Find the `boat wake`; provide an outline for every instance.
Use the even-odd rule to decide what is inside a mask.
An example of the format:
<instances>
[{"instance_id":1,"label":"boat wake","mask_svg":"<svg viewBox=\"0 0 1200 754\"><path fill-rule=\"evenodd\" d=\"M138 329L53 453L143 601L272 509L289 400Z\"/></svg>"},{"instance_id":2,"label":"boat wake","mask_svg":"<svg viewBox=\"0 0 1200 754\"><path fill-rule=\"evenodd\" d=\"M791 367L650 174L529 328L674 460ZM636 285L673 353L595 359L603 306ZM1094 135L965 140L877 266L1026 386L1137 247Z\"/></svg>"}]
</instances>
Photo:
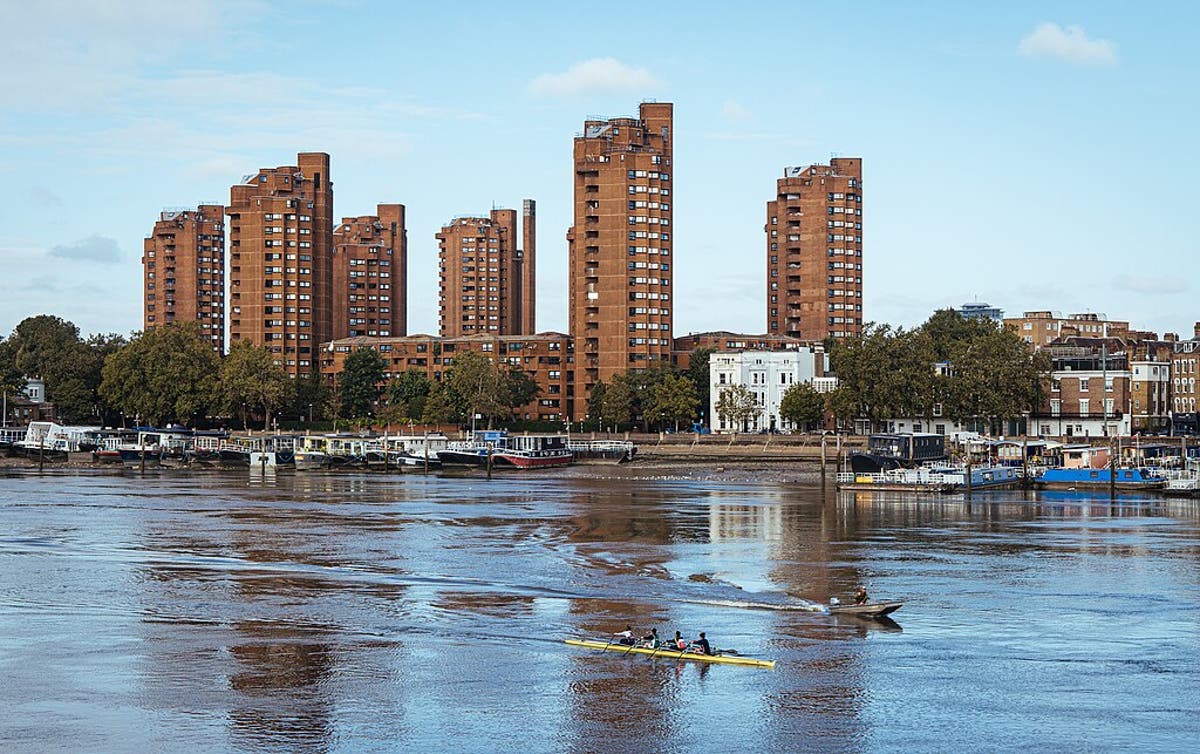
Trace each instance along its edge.
<instances>
[{"instance_id":1,"label":"boat wake","mask_svg":"<svg viewBox=\"0 0 1200 754\"><path fill-rule=\"evenodd\" d=\"M821 612L825 610L824 606L812 603L775 603L742 600L702 599L700 600L682 600L687 603L706 605L717 607L729 607L733 608L780 611Z\"/></svg>"}]
</instances>

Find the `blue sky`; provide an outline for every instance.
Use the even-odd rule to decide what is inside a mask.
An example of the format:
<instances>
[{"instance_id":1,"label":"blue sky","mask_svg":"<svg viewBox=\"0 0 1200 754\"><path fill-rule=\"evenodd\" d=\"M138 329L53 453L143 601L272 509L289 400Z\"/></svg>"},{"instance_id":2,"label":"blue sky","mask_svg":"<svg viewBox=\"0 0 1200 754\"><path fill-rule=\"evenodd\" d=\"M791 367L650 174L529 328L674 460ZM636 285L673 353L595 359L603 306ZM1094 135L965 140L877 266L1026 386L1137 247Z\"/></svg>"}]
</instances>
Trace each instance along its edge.
<instances>
[{"instance_id":1,"label":"blue sky","mask_svg":"<svg viewBox=\"0 0 1200 754\"><path fill-rule=\"evenodd\" d=\"M864 315L870 320L914 326L937 308L979 298L1013 313L1032 308L1102 312L1144 328L1188 333L1197 318L1197 55L1193 39L1198 13L1190 4L1064 3L760 3L752 11L727 3L648 3L614 17L603 4L502 5L479 3L245 2L148 0L0 2L9 32L0 62L0 334L33 313L57 313L89 332L129 332L141 326L141 243L162 208L228 201L229 186L259 168L293 163L296 151L329 151L337 216L368 214L382 201L409 207L409 332L436 332L436 230L452 216L538 200L538 329L566 330L566 230L571 221L571 145L586 116L631 115L645 98L675 102L675 335L718 328L757 333L765 330L765 205L784 166L825 162L833 153L864 158Z\"/></svg>"}]
</instances>

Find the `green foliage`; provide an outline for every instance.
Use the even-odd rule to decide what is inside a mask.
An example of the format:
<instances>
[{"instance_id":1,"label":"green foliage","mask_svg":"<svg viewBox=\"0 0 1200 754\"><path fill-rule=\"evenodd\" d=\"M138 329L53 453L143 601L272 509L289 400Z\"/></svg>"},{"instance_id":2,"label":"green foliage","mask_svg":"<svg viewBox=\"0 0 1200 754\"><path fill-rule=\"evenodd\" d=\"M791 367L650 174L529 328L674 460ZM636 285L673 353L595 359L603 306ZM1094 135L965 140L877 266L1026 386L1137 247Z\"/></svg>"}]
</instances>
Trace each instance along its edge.
<instances>
[{"instance_id":1,"label":"green foliage","mask_svg":"<svg viewBox=\"0 0 1200 754\"><path fill-rule=\"evenodd\" d=\"M219 361L197 322L170 324L144 332L111 354L104 363L99 393L106 403L130 417L139 416L144 421L159 425L171 422L190 423L217 403Z\"/></svg>"},{"instance_id":2,"label":"green foliage","mask_svg":"<svg viewBox=\"0 0 1200 754\"><path fill-rule=\"evenodd\" d=\"M744 430L750 421L762 413L762 408L758 403L756 396L749 388L744 385L739 384L726 387L720 390L715 407L717 415L734 433Z\"/></svg>"},{"instance_id":3,"label":"green foliage","mask_svg":"<svg viewBox=\"0 0 1200 754\"><path fill-rule=\"evenodd\" d=\"M862 417L875 421L897 416L928 415L937 399L933 341L921 330L908 331L868 323L860 337L835 342L831 356L831 363L839 381L839 387L829 405L840 419Z\"/></svg>"},{"instance_id":4,"label":"green foliage","mask_svg":"<svg viewBox=\"0 0 1200 754\"><path fill-rule=\"evenodd\" d=\"M816 391L809 382L798 382L791 385L785 392L782 397L779 411L781 416L800 428L804 431L808 431L823 418L825 407L825 397Z\"/></svg>"},{"instance_id":5,"label":"green foliage","mask_svg":"<svg viewBox=\"0 0 1200 754\"><path fill-rule=\"evenodd\" d=\"M337 413L336 406L330 411L331 404L336 404L330 390L317 372L310 372L297 377L294 381L290 413L305 422L309 421L320 422Z\"/></svg>"},{"instance_id":6,"label":"green foliage","mask_svg":"<svg viewBox=\"0 0 1200 754\"><path fill-rule=\"evenodd\" d=\"M285 405L293 392L292 382L282 367L276 364L274 354L266 347L257 347L245 340L234 341L228 355L222 360L219 371L221 404L226 411L241 413L243 425L247 422L246 411L262 412L265 430L269 428L271 410Z\"/></svg>"},{"instance_id":7,"label":"green foliage","mask_svg":"<svg viewBox=\"0 0 1200 754\"><path fill-rule=\"evenodd\" d=\"M402 373L388 383L386 390L389 408L387 418L392 421L420 420L424 414L426 402L434 387L433 382L421 371L409 370Z\"/></svg>"},{"instance_id":8,"label":"green foliage","mask_svg":"<svg viewBox=\"0 0 1200 754\"><path fill-rule=\"evenodd\" d=\"M511 417L515 408L536 400L538 392L537 386L533 379L519 367L496 362L483 353L469 351L457 355L451 363L444 380L448 401L454 407L456 415L467 418L477 415L486 418L489 427L493 426L494 419Z\"/></svg>"},{"instance_id":9,"label":"green foliage","mask_svg":"<svg viewBox=\"0 0 1200 754\"><path fill-rule=\"evenodd\" d=\"M673 421L677 430L681 420L690 420L695 417L699 401L694 383L684 374L663 374L650 390L651 400L645 414L647 421L662 424Z\"/></svg>"},{"instance_id":10,"label":"green foliage","mask_svg":"<svg viewBox=\"0 0 1200 754\"><path fill-rule=\"evenodd\" d=\"M0 348L0 385L15 392L24 388L27 377L40 377L45 383L47 400L53 402L62 420L69 423L87 423L100 421L110 414L98 397L102 366L106 357L126 341L118 335L96 335L83 342L74 323L50 315L40 315L24 319Z\"/></svg>"},{"instance_id":11,"label":"green foliage","mask_svg":"<svg viewBox=\"0 0 1200 754\"><path fill-rule=\"evenodd\" d=\"M440 384L435 386L425 401L421 418L422 422L428 424L440 424L453 422L459 420L461 416L454 404L449 390L446 385Z\"/></svg>"},{"instance_id":12,"label":"green foliage","mask_svg":"<svg viewBox=\"0 0 1200 754\"><path fill-rule=\"evenodd\" d=\"M1044 355L1035 355L1019 336L989 320L966 320L950 309L937 312L920 328L909 331L869 323L860 337L834 343L830 360L840 383L826 403L839 419L865 418L873 422L900 416L932 417L934 406L941 403L943 415L953 420L984 419L992 423L1019 416L1036 405L1042 376L1049 371Z\"/></svg>"},{"instance_id":13,"label":"green foliage","mask_svg":"<svg viewBox=\"0 0 1200 754\"><path fill-rule=\"evenodd\" d=\"M706 407L710 405L711 396L710 391L710 362L711 356L717 349L709 347L704 347L696 350L692 353L690 362L685 374L692 382L695 387L698 402L701 407Z\"/></svg>"},{"instance_id":14,"label":"green foliage","mask_svg":"<svg viewBox=\"0 0 1200 754\"><path fill-rule=\"evenodd\" d=\"M340 414L344 417L356 419L367 417L372 411L381 394L381 388L386 362L375 350L367 348L359 348L348 356L338 377L338 396L340 403Z\"/></svg>"},{"instance_id":15,"label":"green foliage","mask_svg":"<svg viewBox=\"0 0 1200 754\"><path fill-rule=\"evenodd\" d=\"M601 427L618 427L629 423L632 419L635 399L631 382L627 374L617 374L609 385L599 381L594 387L589 402L589 412Z\"/></svg>"}]
</instances>

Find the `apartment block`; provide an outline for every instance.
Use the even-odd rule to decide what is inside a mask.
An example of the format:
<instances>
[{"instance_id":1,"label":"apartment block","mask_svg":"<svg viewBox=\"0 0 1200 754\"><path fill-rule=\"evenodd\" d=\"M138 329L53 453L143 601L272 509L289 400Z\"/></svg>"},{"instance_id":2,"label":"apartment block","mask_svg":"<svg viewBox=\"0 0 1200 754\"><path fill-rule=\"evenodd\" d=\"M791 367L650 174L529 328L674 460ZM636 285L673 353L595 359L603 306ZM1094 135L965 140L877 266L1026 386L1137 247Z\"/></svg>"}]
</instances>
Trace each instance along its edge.
<instances>
[{"instance_id":1,"label":"apartment block","mask_svg":"<svg viewBox=\"0 0 1200 754\"><path fill-rule=\"evenodd\" d=\"M230 203L226 210L229 227L229 323L230 341L247 340L255 345L268 347L289 375L296 377L316 371L318 344L329 340L332 333L332 186L328 153L299 153L296 165L265 168L244 178L242 183L232 186Z\"/></svg>"},{"instance_id":2,"label":"apartment block","mask_svg":"<svg viewBox=\"0 0 1200 754\"><path fill-rule=\"evenodd\" d=\"M767 203L767 320L769 333L811 341L860 335L863 321L862 306L862 160L858 158L833 158L828 165L816 164L805 167L787 167L777 183L775 198Z\"/></svg>"},{"instance_id":3,"label":"apartment block","mask_svg":"<svg viewBox=\"0 0 1200 754\"><path fill-rule=\"evenodd\" d=\"M1130 322L1108 320L1104 314L1094 313L1070 314L1064 317L1060 312L1046 310L1024 312L1021 317L1004 318L1003 322L1004 326L1015 332L1036 349L1044 347L1061 338L1076 336L1091 338L1106 338L1127 336L1130 332Z\"/></svg>"},{"instance_id":4,"label":"apartment block","mask_svg":"<svg viewBox=\"0 0 1200 754\"><path fill-rule=\"evenodd\" d=\"M582 133L574 139L574 223L567 233L569 260L569 331L576 340L579 395L586 396L598 381L609 381L614 375L671 358L673 310L672 287L672 144L673 106L669 103L641 103L638 117L585 120ZM587 408L582 400L577 402L577 411Z\"/></svg>"},{"instance_id":5,"label":"apartment block","mask_svg":"<svg viewBox=\"0 0 1200 754\"><path fill-rule=\"evenodd\" d=\"M379 204L375 215L344 217L333 233L332 290L333 321L332 334L333 339L361 336L392 337L406 335L407 248L404 204Z\"/></svg>"},{"instance_id":6,"label":"apartment block","mask_svg":"<svg viewBox=\"0 0 1200 754\"><path fill-rule=\"evenodd\" d=\"M195 210L170 210L162 212L151 233L144 241L143 265L144 271L144 328L148 330L161 325L179 321L197 321L217 353L224 352L225 314L225 248L224 207L218 204L202 204Z\"/></svg>"},{"instance_id":7,"label":"apartment block","mask_svg":"<svg viewBox=\"0 0 1200 754\"><path fill-rule=\"evenodd\" d=\"M564 421L573 415L572 395L574 340L567 334L549 332L538 334L502 336L483 334L444 338L426 335L386 338L346 338L323 344L320 365L321 377L329 384L335 384L348 356L360 348L374 349L386 361L384 379L392 379L407 371L419 371L433 381L440 383L456 355L471 351L483 353L495 360L523 369L538 385L538 396L533 402L518 408L516 413L525 420Z\"/></svg>"},{"instance_id":8,"label":"apartment block","mask_svg":"<svg viewBox=\"0 0 1200 754\"><path fill-rule=\"evenodd\" d=\"M517 211L510 209L493 209L487 217L467 216L454 218L436 234L439 246L439 331L444 338L478 334L505 335L532 334L535 324L535 202L526 199L523 208L525 249L518 249Z\"/></svg>"}]
</instances>

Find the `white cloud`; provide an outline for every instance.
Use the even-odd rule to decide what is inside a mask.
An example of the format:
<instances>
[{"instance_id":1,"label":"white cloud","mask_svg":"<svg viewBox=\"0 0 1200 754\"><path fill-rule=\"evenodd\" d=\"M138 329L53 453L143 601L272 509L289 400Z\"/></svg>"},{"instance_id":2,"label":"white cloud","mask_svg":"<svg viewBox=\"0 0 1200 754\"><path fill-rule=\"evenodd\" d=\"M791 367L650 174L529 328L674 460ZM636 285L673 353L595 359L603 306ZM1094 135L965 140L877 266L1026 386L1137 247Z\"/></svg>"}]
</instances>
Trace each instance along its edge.
<instances>
[{"instance_id":1,"label":"white cloud","mask_svg":"<svg viewBox=\"0 0 1200 754\"><path fill-rule=\"evenodd\" d=\"M1107 66L1115 65L1117 61L1115 45L1110 40L1089 38L1084 30L1078 26L1069 26L1064 28L1055 23L1045 22L1038 26L1021 40L1018 46L1018 53L1028 57L1052 58L1080 65Z\"/></svg>"},{"instance_id":2,"label":"white cloud","mask_svg":"<svg viewBox=\"0 0 1200 754\"><path fill-rule=\"evenodd\" d=\"M563 73L547 73L537 76L529 85L529 90L536 94L556 96L605 91L619 91L657 89L663 84L645 69L632 67L612 58L595 58L575 64Z\"/></svg>"},{"instance_id":3,"label":"white cloud","mask_svg":"<svg viewBox=\"0 0 1200 754\"><path fill-rule=\"evenodd\" d=\"M51 257L74 260L92 261L104 264L115 264L121 261L121 255L119 247L115 239L97 235L93 235L69 244L53 246L48 253Z\"/></svg>"},{"instance_id":4,"label":"white cloud","mask_svg":"<svg viewBox=\"0 0 1200 754\"><path fill-rule=\"evenodd\" d=\"M1183 293L1189 291L1189 286L1186 280L1177 277L1159 276L1144 276L1125 274L1120 274L1113 279L1113 287L1119 290L1142 294L1174 294Z\"/></svg>"},{"instance_id":5,"label":"white cloud","mask_svg":"<svg viewBox=\"0 0 1200 754\"><path fill-rule=\"evenodd\" d=\"M733 122L743 122L751 119L752 115L750 111L738 103L728 98L723 104L721 111L721 115L725 120Z\"/></svg>"}]
</instances>

